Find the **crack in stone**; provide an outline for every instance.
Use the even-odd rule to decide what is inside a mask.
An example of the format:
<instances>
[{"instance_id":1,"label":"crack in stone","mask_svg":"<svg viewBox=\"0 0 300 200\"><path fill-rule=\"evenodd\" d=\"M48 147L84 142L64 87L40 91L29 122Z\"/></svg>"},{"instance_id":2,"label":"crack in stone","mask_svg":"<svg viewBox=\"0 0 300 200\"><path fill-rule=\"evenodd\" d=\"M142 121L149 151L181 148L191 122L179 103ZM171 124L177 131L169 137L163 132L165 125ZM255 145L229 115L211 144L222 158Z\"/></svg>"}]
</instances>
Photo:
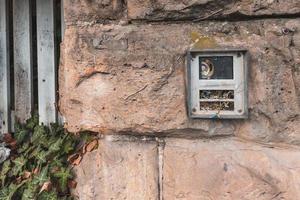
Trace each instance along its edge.
<instances>
[{"instance_id":1,"label":"crack in stone","mask_svg":"<svg viewBox=\"0 0 300 200\"><path fill-rule=\"evenodd\" d=\"M158 146L158 179L158 192L159 200L163 200L163 183L164 175L163 177L164 160L164 153L165 143L164 139L160 138L157 138Z\"/></svg>"},{"instance_id":2,"label":"crack in stone","mask_svg":"<svg viewBox=\"0 0 300 200\"><path fill-rule=\"evenodd\" d=\"M148 86L149 85L145 85L145 86L138 90L132 94L128 95L124 100L128 100L131 96L132 97L146 89Z\"/></svg>"},{"instance_id":3,"label":"crack in stone","mask_svg":"<svg viewBox=\"0 0 300 200\"><path fill-rule=\"evenodd\" d=\"M79 85L83 84L81 83L88 79L92 77L97 74L109 75L111 73L107 72L99 71L94 71L94 72L80 76L80 77L77 83L76 84L76 88L80 86Z\"/></svg>"}]
</instances>

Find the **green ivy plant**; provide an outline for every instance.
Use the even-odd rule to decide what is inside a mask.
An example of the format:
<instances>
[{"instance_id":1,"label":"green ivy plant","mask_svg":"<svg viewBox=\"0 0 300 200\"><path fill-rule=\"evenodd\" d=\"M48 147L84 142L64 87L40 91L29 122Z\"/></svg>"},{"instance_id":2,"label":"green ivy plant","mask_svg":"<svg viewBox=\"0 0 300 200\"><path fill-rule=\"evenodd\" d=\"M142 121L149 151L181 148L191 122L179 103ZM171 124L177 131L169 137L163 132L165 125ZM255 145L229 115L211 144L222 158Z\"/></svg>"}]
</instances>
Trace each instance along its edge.
<instances>
[{"instance_id":1,"label":"green ivy plant","mask_svg":"<svg viewBox=\"0 0 300 200\"><path fill-rule=\"evenodd\" d=\"M78 147L82 142L82 137L67 133L63 127L53 123L50 127L39 125L37 114L35 115L23 125L16 125L15 132L12 138L13 141L12 154L8 160L0 164L0 200L12 200L16 199L25 200L44 200L73 199L70 194L68 184L73 178L71 167L68 162L68 157L78 151Z\"/></svg>"}]
</instances>

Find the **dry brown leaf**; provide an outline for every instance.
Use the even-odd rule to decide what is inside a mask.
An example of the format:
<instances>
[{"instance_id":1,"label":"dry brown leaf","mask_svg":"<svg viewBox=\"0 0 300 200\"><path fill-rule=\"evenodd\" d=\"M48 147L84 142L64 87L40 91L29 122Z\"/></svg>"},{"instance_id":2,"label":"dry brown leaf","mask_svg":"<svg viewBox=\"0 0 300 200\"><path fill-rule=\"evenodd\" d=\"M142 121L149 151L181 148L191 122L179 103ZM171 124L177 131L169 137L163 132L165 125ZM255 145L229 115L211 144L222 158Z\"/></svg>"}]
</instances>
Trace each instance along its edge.
<instances>
[{"instance_id":1,"label":"dry brown leaf","mask_svg":"<svg viewBox=\"0 0 300 200\"><path fill-rule=\"evenodd\" d=\"M52 187L52 183L49 181L48 181L44 183L43 184L40 190L39 194L44 191L50 191L51 187Z\"/></svg>"},{"instance_id":2,"label":"dry brown leaf","mask_svg":"<svg viewBox=\"0 0 300 200\"><path fill-rule=\"evenodd\" d=\"M82 159L82 156L80 154L76 153L77 154L70 155L68 158L68 162L72 165L79 165Z\"/></svg>"},{"instance_id":3,"label":"dry brown leaf","mask_svg":"<svg viewBox=\"0 0 300 200\"><path fill-rule=\"evenodd\" d=\"M96 140L94 140L87 144L85 148L87 152L91 152L92 151L98 147L98 140L94 139Z\"/></svg>"},{"instance_id":4,"label":"dry brown leaf","mask_svg":"<svg viewBox=\"0 0 300 200\"><path fill-rule=\"evenodd\" d=\"M34 168L32 172L34 175L35 173L35 175L39 173L39 169L38 168Z\"/></svg>"},{"instance_id":5,"label":"dry brown leaf","mask_svg":"<svg viewBox=\"0 0 300 200\"><path fill-rule=\"evenodd\" d=\"M14 138L13 138L11 134L7 133L5 134L4 134L2 139L10 148L14 150L15 148L16 150L17 142Z\"/></svg>"},{"instance_id":6,"label":"dry brown leaf","mask_svg":"<svg viewBox=\"0 0 300 200\"><path fill-rule=\"evenodd\" d=\"M31 178L32 174L32 172L26 171L25 170L23 177L23 179L27 179Z\"/></svg>"},{"instance_id":7,"label":"dry brown leaf","mask_svg":"<svg viewBox=\"0 0 300 200\"><path fill-rule=\"evenodd\" d=\"M11 143L13 140L14 142L14 140L11 134L7 133L6 132L3 136L2 140L7 144Z\"/></svg>"},{"instance_id":8,"label":"dry brown leaf","mask_svg":"<svg viewBox=\"0 0 300 200\"><path fill-rule=\"evenodd\" d=\"M14 150L17 148L17 141L15 140L9 143L8 144L11 149Z\"/></svg>"},{"instance_id":9,"label":"dry brown leaf","mask_svg":"<svg viewBox=\"0 0 300 200\"><path fill-rule=\"evenodd\" d=\"M51 173L55 173L59 171L61 169L58 167L54 167L51 169Z\"/></svg>"},{"instance_id":10,"label":"dry brown leaf","mask_svg":"<svg viewBox=\"0 0 300 200\"><path fill-rule=\"evenodd\" d=\"M22 177L20 176L16 178L17 185L18 183L19 185L22 181Z\"/></svg>"},{"instance_id":11,"label":"dry brown leaf","mask_svg":"<svg viewBox=\"0 0 300 200\"><path fill-rule=\"evenodd\" d=\"M75 165L75 166L80 164L81 160L82 160L82 156L80 154L79 157L71 163L73 164L71 165Z\"/></svg>"},{"instance_id":12,"label":"dry brown leaf","mask_svg":"<svg viewBox=\"0 0 300 200\"><path fill-rule=\"evenodd\" d=\"M68 187L74 189L77 187L77 182L73 180L69 180L68 183Z\"/></svg>"}]
</instances>

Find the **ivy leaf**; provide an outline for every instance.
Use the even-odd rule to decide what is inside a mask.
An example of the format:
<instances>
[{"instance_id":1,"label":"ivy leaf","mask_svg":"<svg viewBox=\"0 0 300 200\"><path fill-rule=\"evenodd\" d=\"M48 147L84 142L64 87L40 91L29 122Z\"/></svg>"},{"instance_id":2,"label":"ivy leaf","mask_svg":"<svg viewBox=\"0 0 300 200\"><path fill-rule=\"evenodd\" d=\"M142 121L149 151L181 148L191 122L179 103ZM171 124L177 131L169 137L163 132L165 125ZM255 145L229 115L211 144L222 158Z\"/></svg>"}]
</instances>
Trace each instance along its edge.
<instances>
[{"instance_id":1,"label":"ivy leaf","mask_svg":"<svg viewBox=\"0 0 300 200\"><path fill-rule=\"evenodd\" d=\"M37 113L35 113L31 118L26 121L26 128L29 129L33 130L39 123L39 117Z\"/></svg>"},{"instance_id":2,"label":"ivy leaf","mask_svg":"<svg viewBox=\"0 0 300 200\"><path fill-rule=\"evenodd\" d=\"M39 185L40 185L50 180L50 178L48 174L49 168L48 164L46 167L44 167L39 175L35 177L35 181L34 182L38 184Z\"/></svg>"},{"instance_id":3,"label":"ivy leaf","mask_svg":"<svg viewBox=\"0 0 300 200\"><path fill-rule=\"evenodd\" d=\"M36 195L34 191L30 189L25 189L22 195L22 200L35 200L35 195Z\"/></svg>"},{"instance_id":4,"label":"ivy leaf","mask_svg":"<svg viewBox=\"0 0 300 200\"><path fill-rule=\"evenodd\" d=\"M59 168L63 167L64 163L65 163L67 162L63 162L63 160L57 156L55 157L54 157L52 161L49 165L50 165L50 171L52 171L52 169Z\"/></svg>"},{"instance_id":5,"label":"ivy leaf","mask_svg":"<svg viewBox=\"0 0 300 200\"><path fill-rule=\"evenodd\" d=\"M36 158L39 153L43 150L39 144L31 153L32 154L28 155L28 159Z\"/></svg>"},{"instance_id":6,"label":"ivy leaf","mask_svg":"<svg viewBox=\"0 0 300 200\"><path fill-rule=\"evenodd\" d=\"M2 165L2 167L0 175L0 179L2 186L3 187L5 183L5 180L8 175L8 173L11 168L11 162L12 161L9 160L5 161Z\"/></svg>"},{"instance_id":7,"label":"ivy leaf","mask_svg":"<svg viewBox=\"0 0 300 200\"><path fill-rule=\"evenodd\" d=\"M29 143L26 143L24 144L17 150L18 154L21 154L27 151L29 147Z\"/></svg>"},{"instance_id":8,"label":"ivy leaf","mask_svg":"<svg viewBox=\"0 0 300 200\"><path fill-rule=\"evenodd\" d=\"M50 134L53 136L61 135L64 134L64 128L56 123L52 123L51 125L50 123Z\"/></svg>"},{"instance_id":9,"label":"ivy leaf","mask_svg":"<svg viewBox=\"0 0 300 200\"><path fill-rule=\"evenodd\" d=\"M28 154L28 159L30 159L34 158L37 162L38 165L41 165L47 162L47 158L49 154L50 153L46 150L45 150L40 146L38 146L29 156Z\"/></svg>"},{"instance_id":10,"label":"ivy leaf","mask_svg":"<svg viewBox=\"0 0 300 200\"><path fill-rule=\"evenodd\" d=\"M15 131L14 137L16 140L18 144L20 144L24 142L25 142L25 141L28 137L29 136L29 132L27 130L23 129L21 130L20 130L16 132Z\"/></svg>"},{"instance_id":11,"label":"ivy leaf","mask_svg":"<svg viewBox=\"0 0 300 200\"><path fill-rule=\"evenodd\" d=\"M27 161L24 157L25 156L21 156L12 161L14 164L14 166L11 170L11 174L12 176L16 176L22 172L23 168L25 165Z\"/></svg>"},{"instance_id":12,"label":"ivy leaf","mask_svg":"<svg viewBox=\"0 0 300 200\"><path fill-rule=\"evenodd\" d=\"M53 176L57 178L59 183L60 189L61 187L62 191L65 191L67 188L68 181L71 177L72 178L71 170L68 168L64 168L59 171L53 174Z\"/></svg>"},{"instance_id":13,"label":"ivy leaf","mask_svg":"<svg viewBox=\"0 0 300 200\"><path fill-rule=\"evenodd\" d=\"M47 162L47 157L49 152L45 151L41 150L43 151L39 151L41 152L37 153L36 158L38 162L39 165L43 164Z\"/></svg>"},{"instance_id":14,"label":"ivy leaf","mask_svg":"<svg viewBox=\"0 0 300 200\"><path fill-rule=\"evenodd\" d=\"M11 184L7 187L5 187L1 190L0 191L0 200L12 200L14 195L19 188L20 187L24 184L17 185L13 184Z\"/></svg>"},{"instance_id":15,"label":"ivy leaf","mask_svg":"<svg viewBox=\"0 0 300 200\"><path fill-rule=\"evenodd\" d=\"M55 200L72 199L67 191L67 187L74 187L74 184L68 185L69 181L72 177L71 173L71 169L67 167L68 165L67 159L70 152L74 153L78 144L82 139L66 132L63 127L53 123L50 128L44 126L40 126L38 122L38 115L34 115L25 125L17 124L15 130L16 131L14 135L8 134L5 138L12 147L16 147L17 154L10 160L5 161L0 168L0 200L12 200L16 199L25 200ZM88 140L89 135L85 135L85 140ZM50 187L51 183L55 187Z\"/></svg>"},{"instance_id":16,"label":"ivy leaf","mask_svg":"<svg viewBox=\"0 0 300 200\"><path fill-rule=\"evenodd\" d=\"M49 153L55 153L61 150L62 144L63 144L63 140L64 139L60 138L58 139L57 140L57 141L51 145L50 145L49 149Z\"/></svg>"},{"instance_id":17,"label":"ivy leaf","mask_svg":"<svg viewBox=\"0 0 300 200\"><path fill-rule=\"evenodd\" d=\"M0 200L11 200L11 196L12 196L10 193L10 189L7 187L3 187L0 191Z\"/></svg>"},{"instance_id":18,"label":"ivy leaf","mask_svg":"<svg viewBox=\"0 0 300 200\"><path fill-rule=\"evenodd\" d=\"M45 147L48 147L49 146L47 134L47 130L46 127L42 126L36 126L34 129L33 135L32 135L31 139L31 143L36 144L41 144Z\"/></svg>"},{"instance_id":19,"label":"ivy leaf","mask_svg":"<svg viewBox=\"0 0 300 200\"><path fill-rule=\"evenodd\" d=\"M38 196L38 200L58 200L58 198L56 192L53 191L49 192L43 191L45 192L43 192Z\"/></svg>"},{"instance_id":20,"label":"ivy leaf","mask_svg":"<svg viewBox=\"0 0 300 200\"><path fill-rule=\"evenodd\" d=\"M68 140L67 139L63 146L63 151L65 154L69 154L70 153L74 150L76 145L76 141L69 137Z\"/></svg>"},{"instance_id":21,"label":"ivy leaf","mask_svg":"<svg viewBox=\"0 0 300 200\"><path fill-rule=\"evenodd\" d=\"M26 130L26 128L24 128L21 124L17 123L15 123L14 130L15 128L15 133L21 132L22 130Z\"/></svg>"},{"instance_id":22,"label":"ivy leaf","mask_svg":"<svg viewBox=\"0 0 300 200\"><path fill-rule=\"evenodd\" d=\"M38 185L33 182L27 182L29 183L25 185L26 189L23 192L22 196L22 200L34 200L37 192Z\"/></svg>"}]
</instances>

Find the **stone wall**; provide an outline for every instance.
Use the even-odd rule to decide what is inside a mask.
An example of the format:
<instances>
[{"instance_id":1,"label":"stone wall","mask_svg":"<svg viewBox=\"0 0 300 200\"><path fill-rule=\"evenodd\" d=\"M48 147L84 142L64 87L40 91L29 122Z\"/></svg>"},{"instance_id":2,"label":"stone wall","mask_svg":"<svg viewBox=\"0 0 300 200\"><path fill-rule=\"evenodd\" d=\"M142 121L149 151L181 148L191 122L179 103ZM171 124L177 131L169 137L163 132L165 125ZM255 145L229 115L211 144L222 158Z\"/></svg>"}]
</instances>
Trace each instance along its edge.
<instances>
[{"instance_id":1,"label":"stone wall","mask_svg":"<svg viewBox=\"0 0 300 200\"><path fill-rule=\"evenodd\" d=\"M98 132L102 138L98 150L86 155L80 166L76 167L78 186L75 192L81 199L204 199L300 199L300 150L300 119L299 115L300 93L300 1L293 0L138 0L66 0L64 6L66 27L64 41L61 48L60 83L60 110L65 118L68 130L73 132L86 131ZM193 120L188 118L186 100L186 52L192 48L226 48L247 48L251 56L249 74L249 118L245 120Z\"/></svg>"}]
</instances>

